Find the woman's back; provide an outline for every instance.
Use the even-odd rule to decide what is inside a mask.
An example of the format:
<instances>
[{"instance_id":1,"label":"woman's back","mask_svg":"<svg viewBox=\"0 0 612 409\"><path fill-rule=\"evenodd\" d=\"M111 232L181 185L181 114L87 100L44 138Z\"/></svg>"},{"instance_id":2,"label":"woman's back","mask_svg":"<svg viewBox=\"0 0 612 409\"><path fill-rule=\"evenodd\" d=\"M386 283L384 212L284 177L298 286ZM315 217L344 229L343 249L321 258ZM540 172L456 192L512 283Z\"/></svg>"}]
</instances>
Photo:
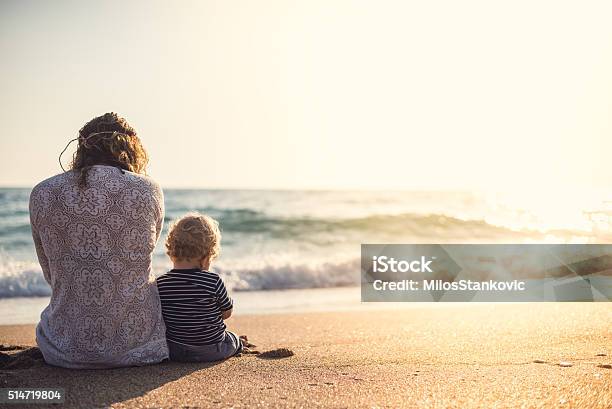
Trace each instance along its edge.
<instances>
[{"instance_id":1,"label":"woman's back","mask_svg":"<svg viewBox=\"0 0 612 409\"><path fill-rule=\"evenodd\" d=\"M88 170L86 186L80 185L78 172L67 172L43 181L33 189L30 200L30 214L34 239L45 277L52 287L52 297L49 305L43 312L37 330L37 341L46 361L54 365L76 368L90 368L140 365L158 362L167 357L167 349L159 299L151 270L151 255L163 223L163 197L160 187L149 178L111 166L97 165Z\"/></svg>"}]
</instances>

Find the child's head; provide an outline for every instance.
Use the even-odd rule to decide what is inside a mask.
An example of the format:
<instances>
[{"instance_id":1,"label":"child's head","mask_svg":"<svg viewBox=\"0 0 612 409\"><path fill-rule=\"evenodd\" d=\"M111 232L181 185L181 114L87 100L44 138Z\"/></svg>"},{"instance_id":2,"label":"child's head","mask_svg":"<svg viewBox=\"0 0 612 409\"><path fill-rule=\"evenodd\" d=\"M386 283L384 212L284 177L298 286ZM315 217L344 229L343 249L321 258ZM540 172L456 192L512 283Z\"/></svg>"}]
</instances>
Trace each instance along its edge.
<instances>
[{"instance_id":1,"label":"child's head","mask_svg":"<svg viewBox=\"0 0 612 409\"><path fill-rule=\"evenodd\" d=\"M205 261L211 262L220 254L220 247L221 235L218 222L209 216L196 213L191 213L174 222L169 231L165 244L168 256L175 262L198 262L205 265Z\"/></svg>"}]
</instances>

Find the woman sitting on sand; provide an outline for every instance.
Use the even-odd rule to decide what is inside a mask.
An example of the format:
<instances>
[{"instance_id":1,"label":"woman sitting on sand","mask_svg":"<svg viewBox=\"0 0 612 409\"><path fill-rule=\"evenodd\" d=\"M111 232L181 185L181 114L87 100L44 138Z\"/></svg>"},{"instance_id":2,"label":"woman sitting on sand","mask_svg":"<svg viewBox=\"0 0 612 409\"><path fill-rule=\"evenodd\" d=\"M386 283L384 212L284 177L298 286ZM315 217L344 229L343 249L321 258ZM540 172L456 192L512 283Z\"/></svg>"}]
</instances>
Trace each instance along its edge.
<instances>
[{"instance_id":1,"label":"woman sitting on sand","mask_svg":"<svg viewBox=\"0 0 612 409\"><path fill-rule=\"evenodd\" d=\"M32 191L30 199L30 217L34 242L43 273L52 290L50 303L42 313L36 333L37 342L47 363L68 368L102 368L149 364L159 362L168 357L168 352L159 298L151 269L151 256L161 231L164 216L162 191L154 181L144 175L148 157L134 129L122 118L112 112L89 121L79 132L78 145L70 170L41 182Z\"/></svg>"}]
</instances>

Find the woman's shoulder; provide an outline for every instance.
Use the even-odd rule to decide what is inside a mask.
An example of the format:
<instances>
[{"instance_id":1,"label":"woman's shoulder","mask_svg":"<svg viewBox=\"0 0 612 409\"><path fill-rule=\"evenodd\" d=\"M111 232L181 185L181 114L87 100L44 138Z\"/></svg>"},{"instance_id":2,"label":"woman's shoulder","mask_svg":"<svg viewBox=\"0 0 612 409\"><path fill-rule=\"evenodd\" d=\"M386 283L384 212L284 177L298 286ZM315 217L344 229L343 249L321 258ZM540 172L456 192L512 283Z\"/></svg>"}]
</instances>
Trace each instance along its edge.
<instances>
[{"instance_id":1,"label":"woman's shoulder","mask_svg":"<svg viewBox=\"0 0 612 409\"><path fill-rule=\"evenodd\" d=\"M161 187L154 179L149 176L126 171L121 171L117 168L102 166L101 167L95 166L89 173L87 180L86 190L99 191L107 191L114 194L131 192L135 194L145 195L155 198L160 201L163 201L163 191ZM31 199L35 197L44 196L55 193L59 194L66 191L73 192L78 186L78 175L73 171L68 171L50 177L40 182L33 187L30 196Z\"/></svg>"},{"instance_id":2,"label":"woman's shoulder","mask_svg":"<svg viewBox=\"0 0 612 409\"><path fill-rule=\"evenodd\" d=\"M146 194L155 197L163 197L162 190L158 183L153 179L146 175L136 173L113 166L100 165L96 165L89 170L88 181L88 186L110 191L112 193L122 193L129 194L129 192L137 192L140 194Z\"/></svg>"},{"instance_id":3,"label":"woman's shoulder","mask_svg":"<svg viewBox=\"0 0 612 409\"><path fill-rule=\"evenodd\" d=\"M33 187L31 195L40 192L57 188L64 186L68 183L73 179L74 179L74 175L72 171L67 171L50 177L41 181Z\"/></svg>"},{"instance_id":4,"label":"woman's shoulder","mask_svg":"<svg viewBox=\"0 0 612 409\"><path fill-rule=\"evenodd\" d=\"M129 183L140 187L146 189L156 192L162 193L161 187L151 176L136 173L127 171L124 171L124 176Z\"/></svg>"}]
</instances>

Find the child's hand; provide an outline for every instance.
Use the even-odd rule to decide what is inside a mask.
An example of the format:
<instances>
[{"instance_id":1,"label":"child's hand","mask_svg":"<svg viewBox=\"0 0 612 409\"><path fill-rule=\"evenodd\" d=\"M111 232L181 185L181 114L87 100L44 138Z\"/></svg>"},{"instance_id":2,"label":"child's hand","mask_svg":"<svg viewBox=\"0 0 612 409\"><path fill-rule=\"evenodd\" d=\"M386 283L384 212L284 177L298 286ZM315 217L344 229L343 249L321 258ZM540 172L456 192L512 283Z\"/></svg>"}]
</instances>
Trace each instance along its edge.
<instances>
[{"instance_id":1,"label":"child's hand","mask_svg":"<svg viewBox=\"0 0 612 409\"><path fill-rule=\"evenodd\" d=\"M233 310L233 308L225 311L221 311L222 319L225 320L231 317Z\"/></svg>"}]
</instances>

